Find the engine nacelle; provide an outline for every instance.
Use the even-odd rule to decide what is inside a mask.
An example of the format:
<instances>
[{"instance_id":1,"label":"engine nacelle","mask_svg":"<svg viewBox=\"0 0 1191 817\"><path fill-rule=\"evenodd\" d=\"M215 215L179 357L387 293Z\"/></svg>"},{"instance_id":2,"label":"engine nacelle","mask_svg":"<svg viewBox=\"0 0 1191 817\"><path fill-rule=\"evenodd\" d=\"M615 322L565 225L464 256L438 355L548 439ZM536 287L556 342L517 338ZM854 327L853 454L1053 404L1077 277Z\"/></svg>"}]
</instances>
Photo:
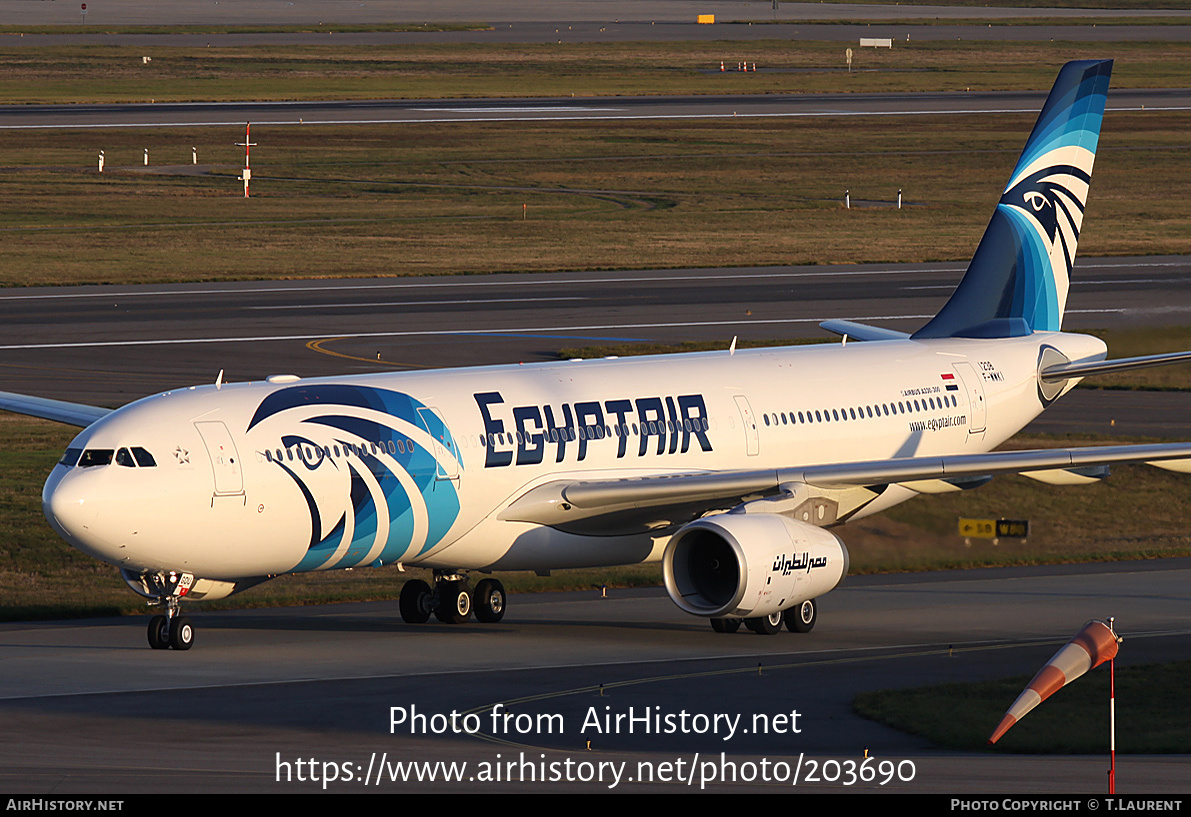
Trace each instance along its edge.
<instances>
[{"instance_id":1,"label":"engine nacelle","mask_svg":"<svg viewBox=\"0 0 1191 817\"><path fill-rule=\"evenodd\" d=\"M671 599L683 610L696 615L719 618L743 618L764 617L827 593L840 583L848 571L849 555L840 539L826 530L773 513L728 513L700 519L681 528L669 541L663 557L664 580Z\"/></svg>"}]
</instances>

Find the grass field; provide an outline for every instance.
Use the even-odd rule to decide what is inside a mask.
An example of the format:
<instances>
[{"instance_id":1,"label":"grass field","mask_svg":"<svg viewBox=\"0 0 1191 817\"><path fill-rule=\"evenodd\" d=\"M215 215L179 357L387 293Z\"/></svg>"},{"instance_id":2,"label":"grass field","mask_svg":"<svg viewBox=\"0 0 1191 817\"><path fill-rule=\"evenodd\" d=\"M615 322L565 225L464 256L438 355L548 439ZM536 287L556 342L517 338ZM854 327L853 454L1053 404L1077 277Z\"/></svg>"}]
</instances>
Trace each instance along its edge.
<instances>
[{"instance_id":1,"label":"grass field","mask_svg":"<svg viewBox=\"0 0 1191 817\"><path fill-rule=\"evenodd\" d=\"M969 257L1035 117L1028 115L972 116L344 126L255 126L253 199L240 197L240 128L0 131L0 238L5 254L0 285L143 282L695 266L951 260ZM1086 45L936 43L863 54L852 77L840 70L838 43L764 41L732 56L723 43L665 43L564 46L267 47L232 49L86 47L0 48L0 65L9 81L0 87L0 102L542 95L645 93L834 92L1046 88L1061 62L1079 56L1114 56L1114 87L1191 86L1191 43ZM1191 170L1188 112L1112 112L1106 117L1080 250L1083 255L1191 253L1191 198L1183 188ZM724 57L755 59L776 73L738 74L712 71ZM194 146L204 173L185 176ZM98 151L104 150L108 173L96 173ZM845 189L859 206L842 209ZM903 189L907 207L890 207Z\"/></svg>"},{"instance_id":2,"label":"grass field","mask_svg":"<svg viewBox=\"0 0 1191 817\"><path fill-rule=\"evenodd\" d=\"M1046 90L1061 64L1073 58L1114 58L1113 88L1187 87L1191 68L1191 43L997 43L934 41L898 42L894 49L854 49L853 72L848 73L844 43L787 40L570 44L419 44L395 46L307 45L198 48L124 45L7 46L0 35L0 69L7 81L0 86L0 103L143 102L222 100L433 98L532 96L564 97L677 94L860 93L908 91ZM758 73L719 72L721 60L732 66L741 59L758 64ZM722 27L730 38L733 26Z\"/></svg>"},{"instance_id":3,"label":"grass field","mask_svg":"<svg viewBox=\"0 0 1191 817\"><path fill-rule=\"evenodd\" d=\"M1076 680L1023 717L991 748L986 742L1006 711L1032 678L1028 675L975 684L953 684L904 690L888 690L858 695L852 708L860 715L908 733L922 736L939 746L953 750L975 752L1058 754L1099 754L1107 757L1109 742L1109 674L1107 664ZM1185 705L1186 691L1191 683L1191 661L1116 668L1116 746L1120 754L1191 753L1191 710Z\"/></svg>"},{"instance_id":4,"label":"grass field","mask_svg":"<svg viewBox=\"0 0 1191 817\"><path fill-rule=\"evenodd\" d=\"M915 262L969 258L1032 123L1032 115L988 117L709 121L561 124L531 123L446 126L254 127L254 198L245 201L235 175L243 133L234 128L78 131L1 131L0 236L5 256L0 285L96 283L470 273L705 266L869 262ZM1180 180L1191 177L1187 113L1113 113L1107 118L1079 251L1083 256L1191 253L1191 196L1180 194ZM188 167L193 145L210 175L175 175ZM157 174L140 165L146 147L153 165L175 166ZM108 172L96 173L95 158L104 149ZM891 207L902 188L907 207ZM845 189L858 206L842 208Z\"/></svg>"}]
</instances>

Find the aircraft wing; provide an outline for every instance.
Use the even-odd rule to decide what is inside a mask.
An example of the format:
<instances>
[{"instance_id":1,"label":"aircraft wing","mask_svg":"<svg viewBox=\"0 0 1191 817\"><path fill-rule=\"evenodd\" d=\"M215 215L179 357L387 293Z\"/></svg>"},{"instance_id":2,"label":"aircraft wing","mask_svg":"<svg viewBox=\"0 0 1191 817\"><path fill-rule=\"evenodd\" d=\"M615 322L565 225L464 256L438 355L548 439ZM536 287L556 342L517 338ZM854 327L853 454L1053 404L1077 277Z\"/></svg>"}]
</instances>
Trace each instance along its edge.
<instances>
[{"instance_id":1,"label":"aircraft wing","mask_svg":"<svg viewBox=\"0 0 1191 817\"><path fill-rule=\"evenodd\" d=\"M1116 463L1142 462L1169 470L1191 473L1191 443L1166 443L1051 449L1042 449L836 463L795 468L673 474L616 479L559 481L540 486L524 494L501 513L501 518L563 527L600 519L651 520L648 525L654 527L707 510L732 508L746 497L790 493L799 485L828 490L855 488L879 488L892 484L922 484L931 481L966 481L1014 472L1049 482L1061 482L1061 474L1075 475Z\"/></svg>"},{"instance_id":2,"label":"aircraft wing","mask_svg":"<svg viewBox=\"0 0 1191 817\"><path fill-rule=\"evenodd\" d=\"M0 409L10 412L48 419L66 424L84 428L110 413L112 409L0 391Z\"/></svg>"}]
</instances>

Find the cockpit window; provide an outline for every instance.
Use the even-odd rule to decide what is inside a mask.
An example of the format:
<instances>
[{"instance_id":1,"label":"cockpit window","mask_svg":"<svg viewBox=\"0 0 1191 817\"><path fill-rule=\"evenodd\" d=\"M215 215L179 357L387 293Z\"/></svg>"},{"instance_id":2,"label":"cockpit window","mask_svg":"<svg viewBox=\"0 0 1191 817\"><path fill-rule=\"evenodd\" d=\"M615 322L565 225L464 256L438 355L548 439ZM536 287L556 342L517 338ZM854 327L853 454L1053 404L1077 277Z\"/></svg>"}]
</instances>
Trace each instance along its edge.
<instances>
[{"instance_id":1,"label":"cockpit window","mask_svg":"<svg viewBox=\"0 0 1191 817\"><path fill-rule=\"evenodd\" d=\"M68 448L64 453L58 463L70 467L74 467L78 462L80 457L84 450L80 448Z\"/></svg>"},{"instance_id":2,"label":"cockpit window","mask_svg":"<svg viewBox=\"0 0 1191 817\"><path fill-rule=\"evenodd\" d=\"M115 459L116 464L125 467L135 467L135 463L130 451L126 448L121 448L116 452Z\"/></svg>"},{"instance_id":3,"label":"cockpit window","mask_svg":"<svg viewBox=\"0 0 1191 817\"><path fill-rule=\"evenodd\" d=\"M83 453L78 463L79 467L88 467L106 465L111 464L114 453L114 449L87 449Z\"/></svg>"},{"instance_id":4,"label":"cockpit window","mask_svg":"<svg viewBox=\"0 0 1191 817\"><path fill-rule=\"evenodd\" d=\"M137 463L140 467L155 467L156 463L154 458L147 450L142 447L133 447L131 451Z\"/></svg>"}]
</instances>

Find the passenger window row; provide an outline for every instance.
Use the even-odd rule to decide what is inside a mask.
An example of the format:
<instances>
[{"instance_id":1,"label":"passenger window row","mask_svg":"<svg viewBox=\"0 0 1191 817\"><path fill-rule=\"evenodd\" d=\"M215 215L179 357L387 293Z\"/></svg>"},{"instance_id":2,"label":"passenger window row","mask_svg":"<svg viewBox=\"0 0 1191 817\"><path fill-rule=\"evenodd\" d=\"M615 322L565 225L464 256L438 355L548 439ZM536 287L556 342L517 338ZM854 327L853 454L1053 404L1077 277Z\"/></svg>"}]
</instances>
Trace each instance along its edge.
<instances>
[{"instance_id":1,"label":"passenger window row","mask_svg":"<svg viewBox=\"0 0 1191 817\"><path fill-rule=\"evenodd\" d=\"M957 406L958 402L956 394L941 395L941 396L846 408L809 410L794 412L766 413L763 418L766 426L807 424L853 420L937 410Z\"/></svg>"},{"instance_id":2,"label":"passenger window row","mask_svg":"<svg viewBox=\"0 0 1191 817\"><path fill-rule=\"evenodd\" d=\"M266 450L262 453L268 462L279 462L302 460L309 462L318 460L324 457L344 458L353 454L358 457L363 457L369 454L373 456L387 454L391 455L412 453L416 450L413 442L410 438L360 444L349 443L321 446L306 444L273 450Z\"/></svg>"}]
</instances>

